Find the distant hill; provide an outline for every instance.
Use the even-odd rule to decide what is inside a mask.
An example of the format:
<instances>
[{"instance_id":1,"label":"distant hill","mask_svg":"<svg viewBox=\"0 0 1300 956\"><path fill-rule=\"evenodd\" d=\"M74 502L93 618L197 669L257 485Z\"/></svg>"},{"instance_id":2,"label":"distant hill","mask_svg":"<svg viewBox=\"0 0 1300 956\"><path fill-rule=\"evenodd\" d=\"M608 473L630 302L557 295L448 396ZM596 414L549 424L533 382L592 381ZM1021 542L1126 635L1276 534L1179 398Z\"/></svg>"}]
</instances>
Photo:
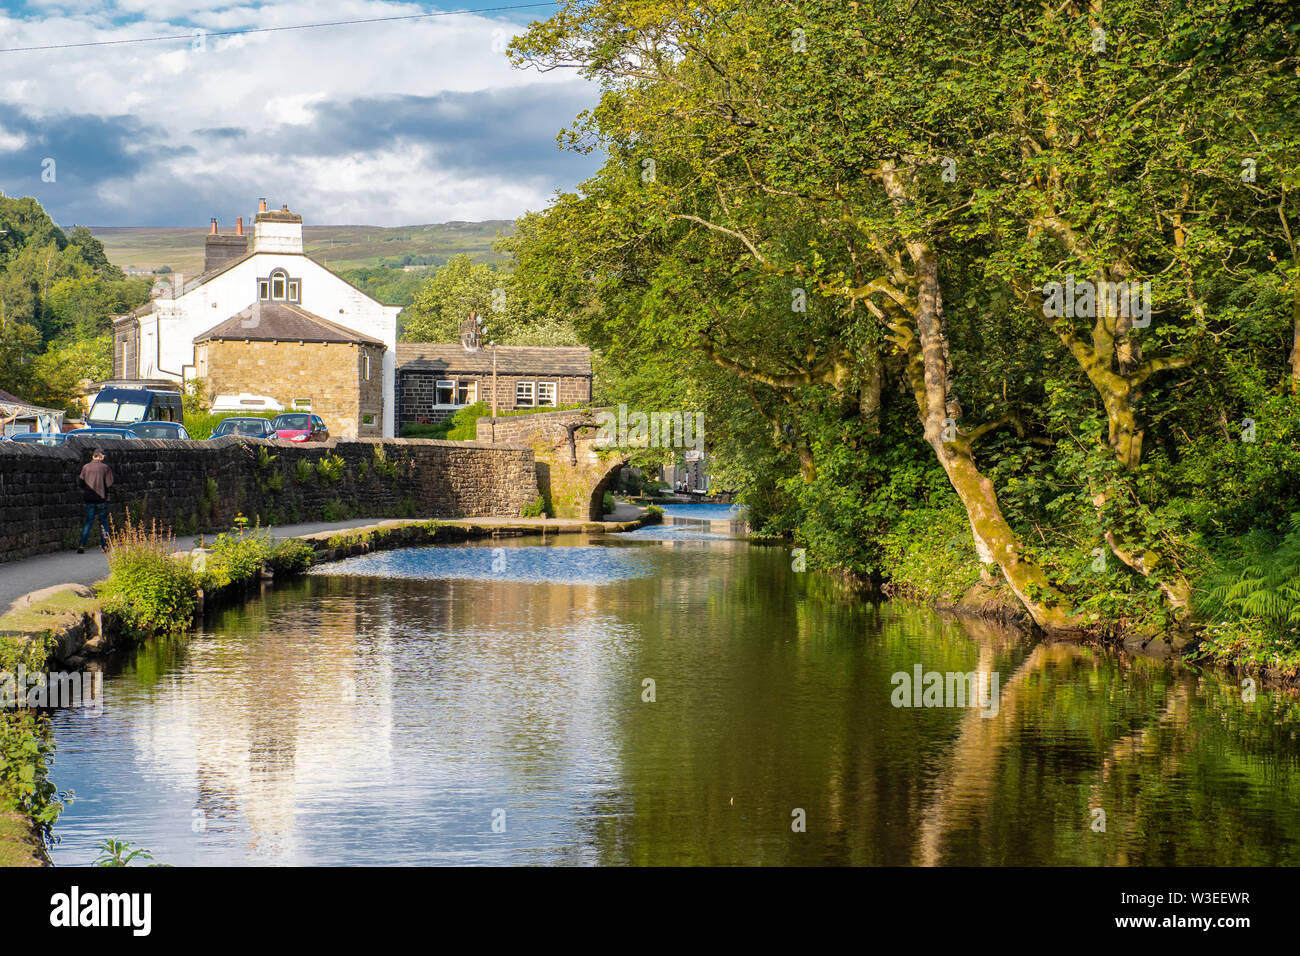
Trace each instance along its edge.
<instances>
[{"instance_id":1,"label":"distant hill","mask_svg":"<svg viewBox=\"0 0 1300 956\"><path fill-rule=\"evenodd\" d=\"M514 232L513 220L493 220L481 222L454 222L396 227L360 226L304 226L305 252L337 271L386 265L399 267L408 263L440 265L453 255L466 252L476 262L497 262L504 258L490 248L498 236ZM205 227L90 227L91 234L101 242L110 262L124 269L151 271L165 266L189 276L202 271ZM222 223L222 233L232 231L230 223ZM251 233L251 223L245 227Z\"/></svg>"}]
</instances>

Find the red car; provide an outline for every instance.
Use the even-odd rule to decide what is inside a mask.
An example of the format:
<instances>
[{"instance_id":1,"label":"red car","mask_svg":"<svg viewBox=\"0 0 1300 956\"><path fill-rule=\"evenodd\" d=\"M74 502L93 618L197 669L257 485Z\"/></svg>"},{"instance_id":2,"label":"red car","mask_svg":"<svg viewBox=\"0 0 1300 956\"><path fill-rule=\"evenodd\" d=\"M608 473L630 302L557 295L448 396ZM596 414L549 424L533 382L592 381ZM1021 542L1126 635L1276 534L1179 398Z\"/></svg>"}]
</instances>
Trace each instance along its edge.
<instances>
[{"instance_id":1,"label":"red car","mask_svg":"<svg viewBox=\"0 0 1300 956\"><path fill-rule=\"evenodd\" d=\"M278 416L272 420L271 427L278 439L294 442L322 442L329 439L329 432L323 420L317 415L305 413L286 413Z\"/></svg>"}]
</instances>

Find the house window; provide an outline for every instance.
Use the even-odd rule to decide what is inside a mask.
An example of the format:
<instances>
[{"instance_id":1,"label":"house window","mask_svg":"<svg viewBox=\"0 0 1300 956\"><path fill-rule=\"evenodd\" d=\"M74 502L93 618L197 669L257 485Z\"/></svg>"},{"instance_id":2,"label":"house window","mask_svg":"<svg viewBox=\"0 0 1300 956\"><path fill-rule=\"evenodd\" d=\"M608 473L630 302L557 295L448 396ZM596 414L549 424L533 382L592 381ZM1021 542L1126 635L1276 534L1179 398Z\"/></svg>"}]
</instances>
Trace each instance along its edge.
<instances>
[{"instance_id":1,"label":"house window","mask_svg":"<svg viewBox=\"0 0 1300 956\"><path fill-rule=\"evenodd\" d=\"M435 400L435 404L440 405L452 405L455 401L455 382L452 380L438 380L436 383Z\"/></svg>"},{"instance_id":2,"label":"house window","mask_svg":"<svg viewBox=\"0 0 1300 956\"><path fill-rule=\"evenodd\" d=\"M278 274L273 274L271 278L271 298L274 300L284 300L286 297L286 278L283 273Z\"/></svg>"},{"instance_id":3,"label":"house window","mask_svg":"<svg viewBox=\"0 0 1300 956\"><path fill-rule=\"evenodd\" d=\"M362 415L362 426L374 426L376 417L373 413L366 413Z\"/></svg>"},{"instance_id":4,"label":"house window","mask_svg":"<svg viewBox=\"0 0 1300 956\"><path fill-rule=\"evenodd\" d=\"M288 302L297 303L300 301L300 280L294 279L288 280Z\"/></svg>"},{"instance_id":5,"label":"house window","mask_svg":"<svg viewBox=\"0 0 1300 956\"><path fill-rule=\"evenodd\" d=\"M537 406L543 406L556 407L557 382L539 382L537 385Z\"/></svg>"},{"instance_id":6,"label":"house window","mask_svg":"<svg viewBox=\"0 0 1300 956\"><path fill-rule=\"evenodd\" d=\"M457 385L457 404L462 406L472 404L477 401L477 382L460 380Z\"/></svg>"},{"instance_id":7,"label":"house window","mask_svg":"<svg viewBox=\"0 0 1300 956\"><path fill-rule=\"evenodd\" d=\"M366 353L362 356L363 372L363 380L368 381L370 380L370 355Z\"/></svg>"},{"instance_id":8,"label":"house window","mask_svg":"<svg viewBox=\"0 0 1300 956\"><path fill-rule=\"evenodd\" d=\"M535 383L531 382L518 382L516 385L516 396L515 403L516 407L533 407L535 395Z\"/></svg>"},{"instance_id":9,"label":"house window","mask_svg":"<svg viewBox=\"0 0 1300 956\"><path fill-rule=\"evenodd\" d=\"M263 279L258 281L258 296L259 300L268 300L270 297L269 284L268 280Z\"/></svg>"}]
</instances>

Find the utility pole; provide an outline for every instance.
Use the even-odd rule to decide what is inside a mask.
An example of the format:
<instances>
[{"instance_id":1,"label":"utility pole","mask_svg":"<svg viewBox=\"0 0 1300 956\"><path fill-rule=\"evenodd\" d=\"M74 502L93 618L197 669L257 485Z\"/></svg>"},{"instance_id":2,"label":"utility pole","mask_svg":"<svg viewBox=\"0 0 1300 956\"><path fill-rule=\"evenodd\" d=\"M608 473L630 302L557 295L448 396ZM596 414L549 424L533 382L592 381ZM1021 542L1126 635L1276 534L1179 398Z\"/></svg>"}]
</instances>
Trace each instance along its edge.
<instances>
[{"instance_id":1,"label":"utility pole","mask_svg":"<svg viewBox=\"0 0 1300 956\"><path fill-rule=\"evenodd\" d=\"M492 442L495 443L495 427L497 415L497 349L495 341L489 343L493 356L492 377L492 424L491 428Z\"/></svg>"}]
</instances>

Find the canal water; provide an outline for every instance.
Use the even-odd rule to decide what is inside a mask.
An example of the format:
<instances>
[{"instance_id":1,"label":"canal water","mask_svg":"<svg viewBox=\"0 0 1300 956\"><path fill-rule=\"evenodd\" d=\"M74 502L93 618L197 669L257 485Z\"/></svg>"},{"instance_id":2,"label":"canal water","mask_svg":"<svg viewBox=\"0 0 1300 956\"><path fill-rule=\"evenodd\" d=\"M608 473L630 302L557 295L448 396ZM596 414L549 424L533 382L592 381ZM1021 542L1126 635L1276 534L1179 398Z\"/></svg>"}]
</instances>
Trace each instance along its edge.
<instances>
[{"instance_id":1,"label":"canal water","mask_svg":"<svg viewBox=\"0 0 1300 956\"><path fill-rule=\"evenodd\" d=\"M1239 685L1214 675L1065 644L1046 644L899 603L874 604L847 598L826 578L792 571L790 552L716 534L710 525L675 524L608 538L521 539L396 551L341 561L214 616L202 632L142 648L111 669L100 716L58 713L53 780L77 795L55 828L57 865L89 864L104 839L126 840L173 865L524 864L1300 864L1300 711L1294 698L1262 692L1247 702ZM949 696L958 680L925 697L902 683L920 674L983 674L969 700Z\"/></svg>"}]
</instances>

